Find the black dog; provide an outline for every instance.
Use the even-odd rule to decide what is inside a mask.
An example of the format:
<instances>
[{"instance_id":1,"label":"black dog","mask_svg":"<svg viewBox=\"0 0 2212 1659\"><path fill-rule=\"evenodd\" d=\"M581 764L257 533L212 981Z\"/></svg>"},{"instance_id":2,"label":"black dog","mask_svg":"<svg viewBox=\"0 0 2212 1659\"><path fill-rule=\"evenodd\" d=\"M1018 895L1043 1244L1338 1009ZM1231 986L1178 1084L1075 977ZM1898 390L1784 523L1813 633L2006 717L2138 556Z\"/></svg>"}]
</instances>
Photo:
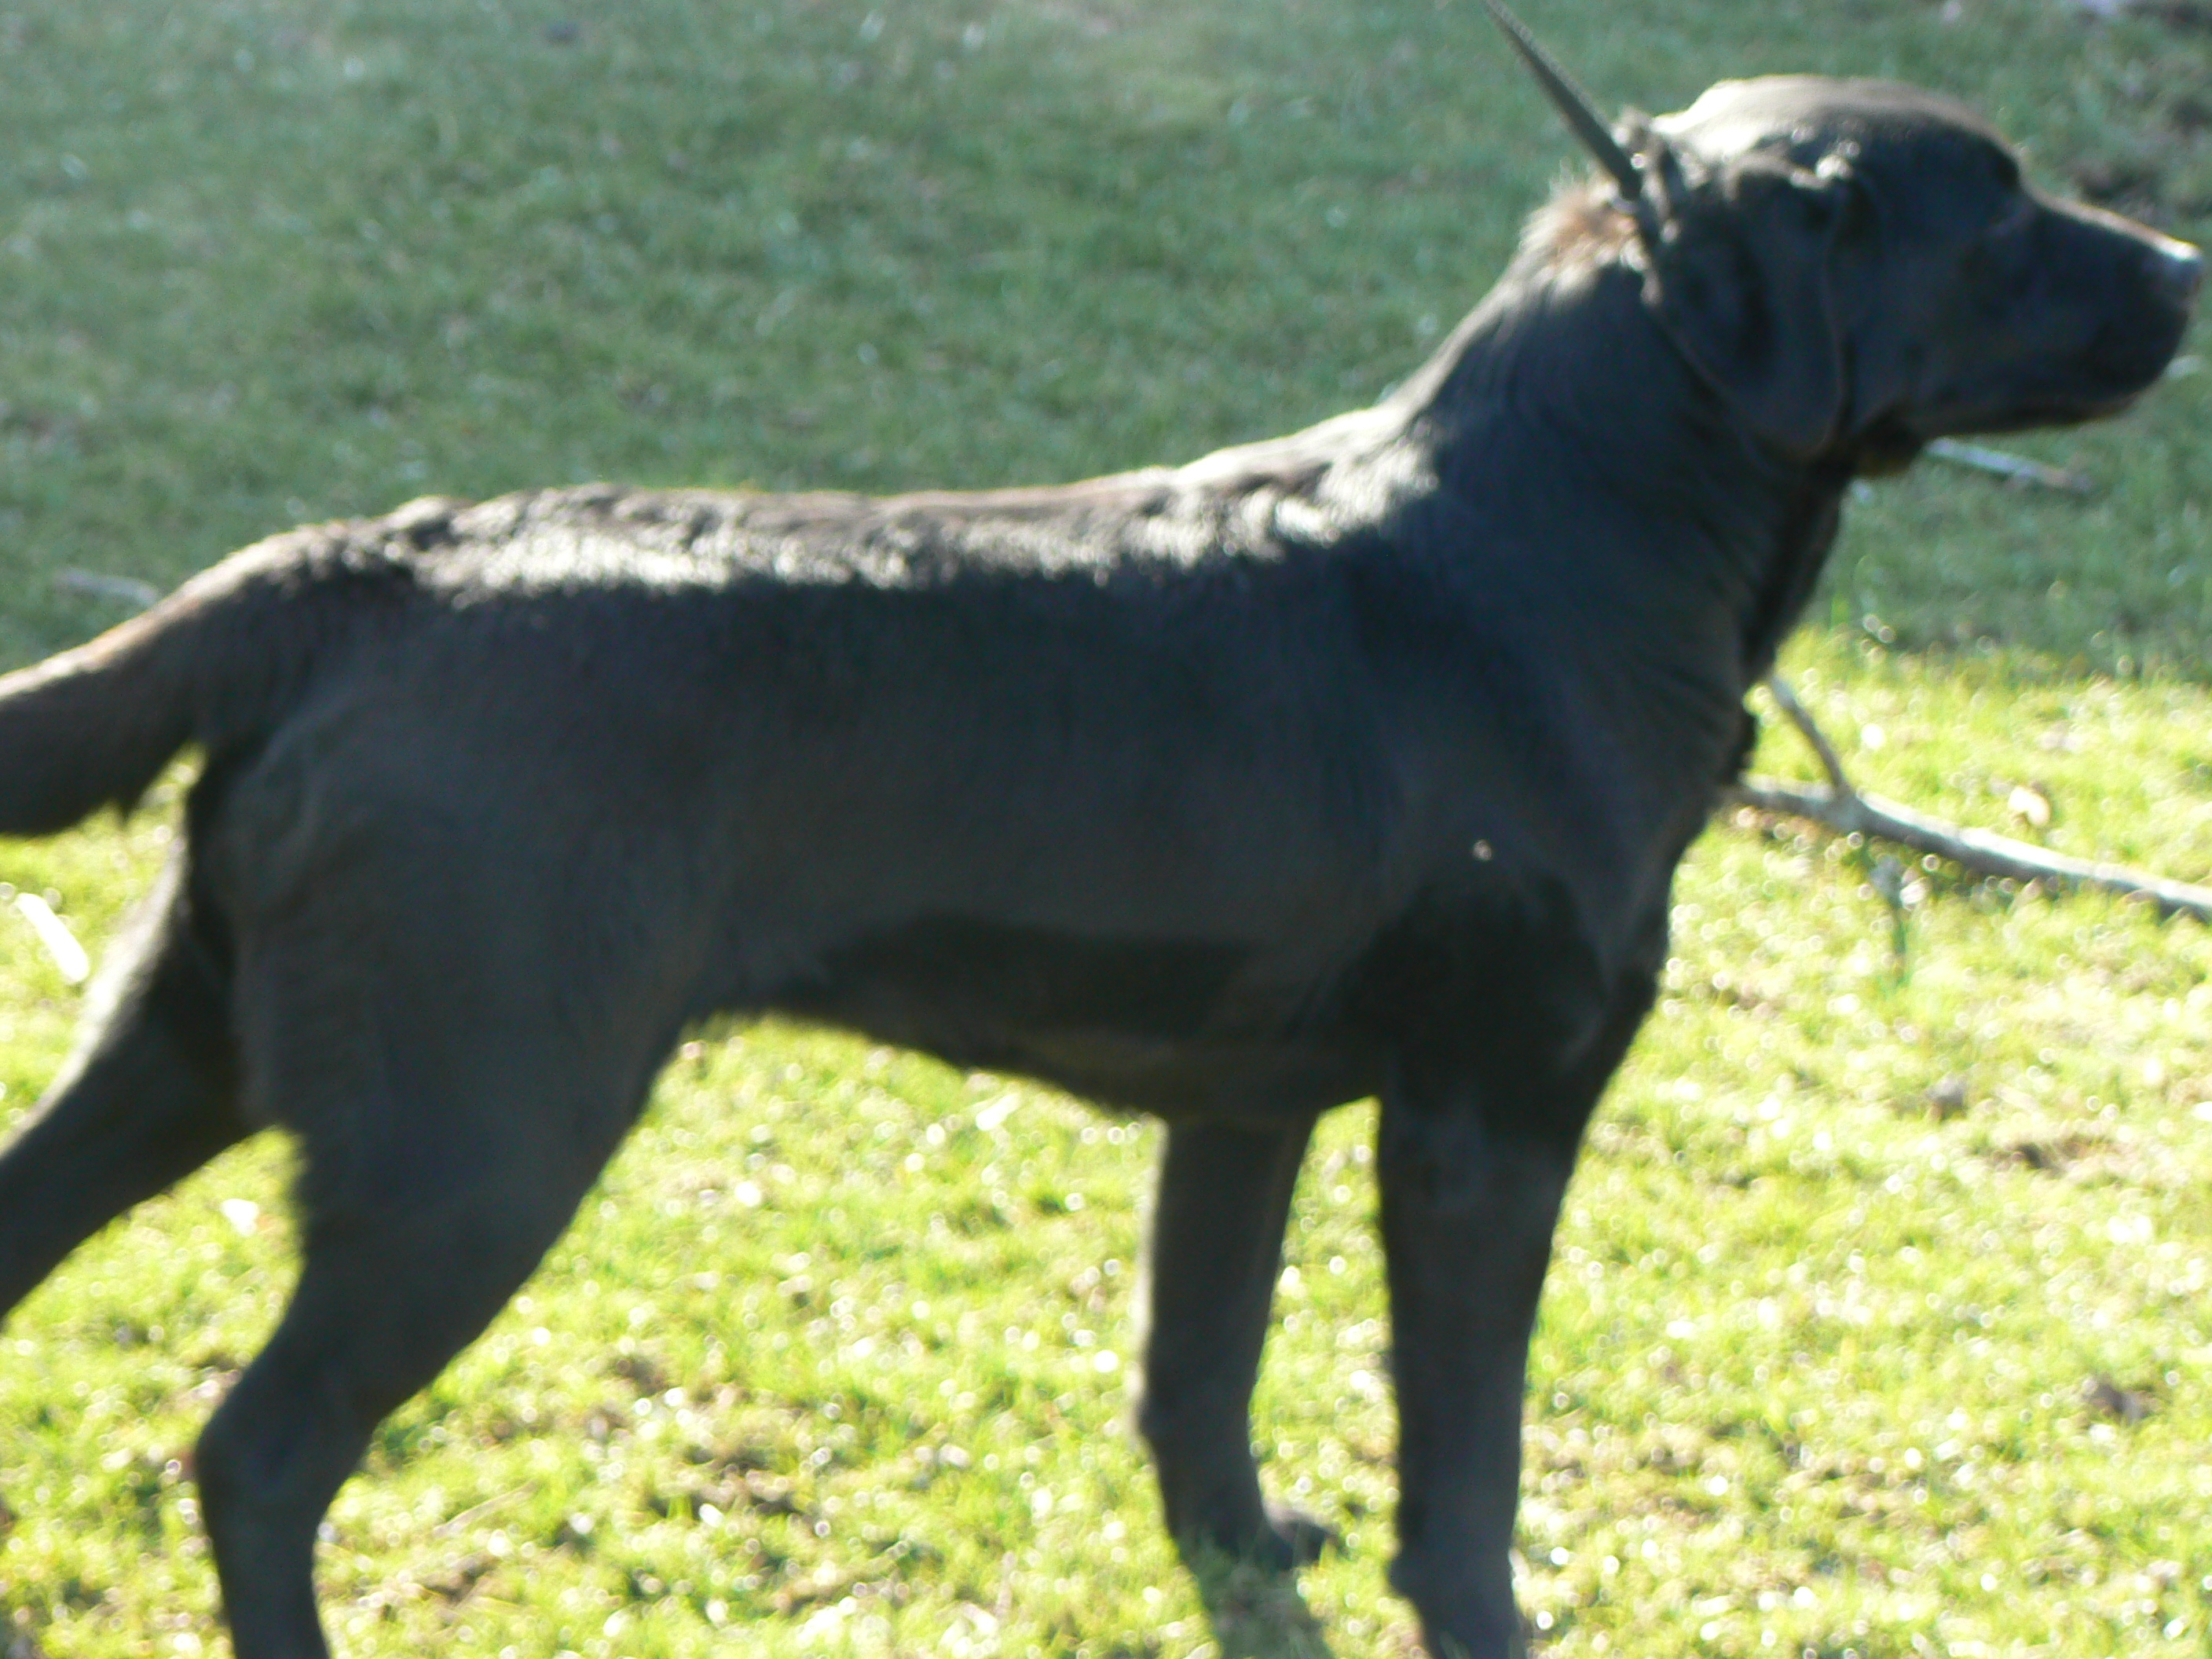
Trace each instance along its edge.
<instances>
[{"instance_id":1,"label":"black dog","mask_svg":"<svg viewBox=\"0 0 2212 1659\"><path fill-rule=\"evenodd\" d=\"M0 1161L0 1310L111 1217L265 1126L299 1138L306 1264L289 1312L209 1426L198 1454L206 1519L240 1659L324 1654L310 1572L318 1522L378 1423L484 1327L562 1230L686 1024L716 1010L793 1010L974 1065L1021 1071L1166 1119L1140 1412L1175 1534L1289 1565L1322 1531L1263 1502L1246 1427L1292 1180L1317 1113L1374 1094L1402 1445L1396 1583L1440 1655L1519 1651L1509 1573L1525 1352L1555 1218L1586 1119L1653 999L1674 866L1746 747L1743 702L1808 594L1854 475L1903 465L1930 438L2107 415L2155 381L2179 339L2202 267L2190 247L2027 188L2006 146L1961 107L1891 84L1794 78L1718 85L1684 113L1607 132L1571 110L1610 176L1541 210L1504 280L1426 366L1380 406L1190 465L1053 489L890 499L562 490L300 530L235 556L134 623L0 684L0 831L46 834L136 795L188 743L204 754L180 851L147 924L111 968L82 1052Z\"/></svg>"}]
</instances>

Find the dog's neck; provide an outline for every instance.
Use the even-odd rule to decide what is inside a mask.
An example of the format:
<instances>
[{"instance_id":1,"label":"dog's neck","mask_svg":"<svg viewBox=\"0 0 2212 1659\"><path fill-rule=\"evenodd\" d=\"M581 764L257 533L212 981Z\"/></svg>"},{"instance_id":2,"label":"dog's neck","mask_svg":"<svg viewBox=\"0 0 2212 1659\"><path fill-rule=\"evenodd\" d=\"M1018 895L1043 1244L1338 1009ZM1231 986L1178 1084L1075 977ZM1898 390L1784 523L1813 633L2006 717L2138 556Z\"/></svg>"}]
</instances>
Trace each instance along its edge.
<instances>
[{"instance_id":1,"label":"dog's neck","mask_svg":"<svg viewBox=\"0 0 2212 1659\"><path fill-rule=\"evenodd\" d=\"M1490 295L1385 405L1400 413L1407 438L1424 448L1437 487L1468 503L1477 521L1515 527L1502 544L1543 546L1547 520L1601 528L1599 545L1559 545L1557 557L1589 565L1593 603L1608 599L1645 613L1650 625L1710 640L1716 628L1733 636L1743 689L1763 678L1807 599L1834 538L1851 467L1847 458L1796 460L1752 437L1652 318L1641 299L1642 276L1616 246L1608 258L1567 260L1533 240ZM1534 480L1518 453L1534 432L1566 467ZM1571 491L1577 513L1557 512L1546 490Z\"/></svg>"}]
</instances>

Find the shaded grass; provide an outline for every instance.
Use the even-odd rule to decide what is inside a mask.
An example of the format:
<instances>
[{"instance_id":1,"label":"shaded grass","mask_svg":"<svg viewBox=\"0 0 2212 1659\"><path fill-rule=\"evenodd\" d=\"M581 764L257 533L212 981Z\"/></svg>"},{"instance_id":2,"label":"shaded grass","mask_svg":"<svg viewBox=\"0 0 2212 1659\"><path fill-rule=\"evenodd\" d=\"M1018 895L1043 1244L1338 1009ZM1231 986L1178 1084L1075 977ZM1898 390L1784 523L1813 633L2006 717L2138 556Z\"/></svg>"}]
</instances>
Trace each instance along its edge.
<instances>
[{"instance_id":1,"label":"shaded grass","mask_svg":"<svg viewBox=\"0 0 2212 1659\"><path fill-rule=\"evenodd\" d=\"M18 660L70 641L113 612L51 588L53 569L83 566L168 583L241 542L306 518L373 511L428 489L468 495L581 478L884 489L1064 477L1180 457L1330 414L1395 380L1486 284L1565 153L1553 120L1469 9L1419 4L1150 7L1110 0L994 10L928 0L874 12L860 4L645 5L587 17L539 3L73 7L21 4L0 28L0 261L9 302L0 313L0 651ZM1770 6L1749 34L1735 7L1684 3L1627 28L1600 8L1561 3L1539 19L1601 95L1671 107L1719 73L1805 68L1904 75L1972 97L2036 151L2043 172L2187 231L2212 216L2212 151L2200 88L2212 77L2212 33L2131 16L2100 27L2059 0L1963 0L1955 23L1922 6ZM2203 661L2208 375L2178 380L2128 424L2033 441L2113 486L2088 508L2028 509L1941 472L1881 488L1838 559L1838 618L1878 612L1911 643L1993 640L2097 668Z\"/></svg>"},{"instance_id":2,"label":"shaded grass","mask_svg":"<svg viewBox=\"0 0 2212 1659\"><path fill-rule=\"evenodd\" d=\"M1551 120L1462 7L849 4L307 8L271 1L207 8L16 6L0 17L0 656L22 661L113 617L50 581L72 566L165 581L296 519L581 477L871 488L1074 476L1280 429L1373 396L1484 286L1563 154ZM1523 1533L1525 1599L1558 1653L2203 1653L2212 1604L2207 936L2102 898L2053 900L1918 870L1900 960L1866 854L1747 823L1709 834L1685 872L1664 1002L1607 1104L1571 1197L1534 1363ZM523 1299L384 1435L334 1512L323 1572L334 1626L353 1652L1170 1655L1407 1651L1411 1628L1381 1587L1395 1485L1364 1107L1330 1121L1304 1177L1258 1420L1276 1486L1343 1528L1348 1550L1302 1576L1303 1603L1231 1573L1196 1585L1175 1565L1119 1407L1150 1127L845 1039L774 1028L703 1030L669 1068L648 1120ZM1790 670L1871 787L2014 833L2013 785L2048 796L2051 843L2201 878L2212 866L2209 374L2197 374L2122 423L2024 442L2105 482L2089 503L2015 494L1929 468L1867 491ZM96 1240L0 1331L0 1613L45 1655L170 1654L218 1639L185 1464L197 1425L272 1322L289 1278L281 1146L249 1146ZM1762 8L1684 3L1635 16L1565 0L1531 16L1601 94L1678 106L1717 73L1792 68L1898 74L1965 94L2030 142L2041 170L2199 235L2212 212L2211 36L2142 15L2098 26L2056 0ZM51 896L89 940L105 937L161 854L167 800L128 826L0 848L0 878ZM76 996L0 915L0 1116L31 1098L63 1058Z\"/></svg>"}]
</instances>

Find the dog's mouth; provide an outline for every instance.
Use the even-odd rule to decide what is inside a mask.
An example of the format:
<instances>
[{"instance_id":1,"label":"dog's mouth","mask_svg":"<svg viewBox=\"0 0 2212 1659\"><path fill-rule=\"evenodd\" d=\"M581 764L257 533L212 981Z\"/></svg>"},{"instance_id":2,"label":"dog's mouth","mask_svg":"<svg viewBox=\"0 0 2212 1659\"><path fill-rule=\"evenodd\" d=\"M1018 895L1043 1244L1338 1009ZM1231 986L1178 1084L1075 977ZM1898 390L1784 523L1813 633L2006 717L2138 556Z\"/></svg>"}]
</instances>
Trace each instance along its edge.
<instances>
[{"instance_id":1,"label":"dog's mouth","mask_svg":"<svg viewBox=\"0 0 2212 1659\"><path fill-rule=\"evenodd\" d=\"M2162 378L2179 343L2178 330L2172 341L2146 347L2138 340L2103 356L2091 356L2097 370L2073 384L2025 391L2012 387L2002 397L1977 398L1970 393L1916 410L1901 410L1884 416L1862 435L1858 471L1863 474L1893 471L1910 463L1927 444L1939 438L1998 436L2032 430L2071 428L2112 417L2135 406Z\"/></svg>"},{"instance_id":2,"label":"dog's mouth","mask_svg":"<svg viewBox=\"0 0 2212 1659\"><path fill-rule=\"evenodd\" d=\"M1917 396L1875 422L1860 448L1860 472L1898 471L1936 438L1984 438L2106 420L2130 410L2162 380L2185 337L2193 305L2175 289L2136 281L2126 288L2137 303L2114 305L2108 285L2097 285L2095 307L2075 307L2072 326L2061 315L2041 331L2041 337L1954 376L1938 375Z\"/></svg>"},{"instance_id":3,"label":"dog's mouth","mask_svg":"<svg viewBox=\"0 0 2212 1659\"><path fill-rule=\"evenodd\" d=\"M1927 436L1999 435L2039 428L2066 428L2092 422L2123 413L2140 400L2148 386L2138 386L2125 392L2088 399L2059 399L2008 409L1996 415L1965 422Z\"/></svg>"},{"instance_id":4,"label":"dog's mouth","mask_svg":"<svg viewBox=\"0 0 2212 1659\"><path fill-rule=\"evenodd\" d=\"M1851 472L1855 477L1875 477L1892 476L1906 470L1919 455L1930 440L1907 430L1901 422L1888 420L1861 434L1851 457Z\"/></svg>"}]
</instances>

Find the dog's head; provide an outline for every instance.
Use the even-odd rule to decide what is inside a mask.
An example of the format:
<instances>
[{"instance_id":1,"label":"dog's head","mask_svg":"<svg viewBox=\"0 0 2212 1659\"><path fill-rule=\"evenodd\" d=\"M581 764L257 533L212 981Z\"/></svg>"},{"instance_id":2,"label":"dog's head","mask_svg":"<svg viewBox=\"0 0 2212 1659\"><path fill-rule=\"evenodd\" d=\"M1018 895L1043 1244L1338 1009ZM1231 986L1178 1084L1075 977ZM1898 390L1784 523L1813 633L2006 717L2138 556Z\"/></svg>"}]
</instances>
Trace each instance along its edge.
<instances>
[{"instance_id":1,"label":"dog's head","mask_svg":"<svg viewBox=\"0 0 2212 1659\"><path fill-rule=\"evenodd\" d=\"M2075 422L2116 411L2158 379L2179 343L2204 267L2197 250L2108 212L2052 198L2024 181L2015 154L1978 118L1949 100L1887 82L1790 76L1717 84L1684 112L1625 126L1642 188L1635 203L1649 306L1685 354L1760 435L1796 456L1845 452L1873 468L1903 462L1935 436Z\"/></svg>"},{"instance_id":2,"label":"dog's head","mask_svg":"<svg viewBox=\"0 0 2212 1659\"><path fill-rule=\"evenodd\" d=\"M2118 410L2158 379L2179 343L2204 268L2197 249L2100 210L2057 200L2026 184L2015 154L1984 121L1952 100L1890 82L1793 76L1718 83L1687 110L1654 120L1631 114L1616 134L1499 0L1486 3L1571 128L1612 178L1620 210L1635 228L1620 246L1644 267L1644 302L1688 361L1756 434L1796 459L1835 456L1869 471L1904 463L1932 437L2082 421Z\"/></svg>"}]
</instances>

